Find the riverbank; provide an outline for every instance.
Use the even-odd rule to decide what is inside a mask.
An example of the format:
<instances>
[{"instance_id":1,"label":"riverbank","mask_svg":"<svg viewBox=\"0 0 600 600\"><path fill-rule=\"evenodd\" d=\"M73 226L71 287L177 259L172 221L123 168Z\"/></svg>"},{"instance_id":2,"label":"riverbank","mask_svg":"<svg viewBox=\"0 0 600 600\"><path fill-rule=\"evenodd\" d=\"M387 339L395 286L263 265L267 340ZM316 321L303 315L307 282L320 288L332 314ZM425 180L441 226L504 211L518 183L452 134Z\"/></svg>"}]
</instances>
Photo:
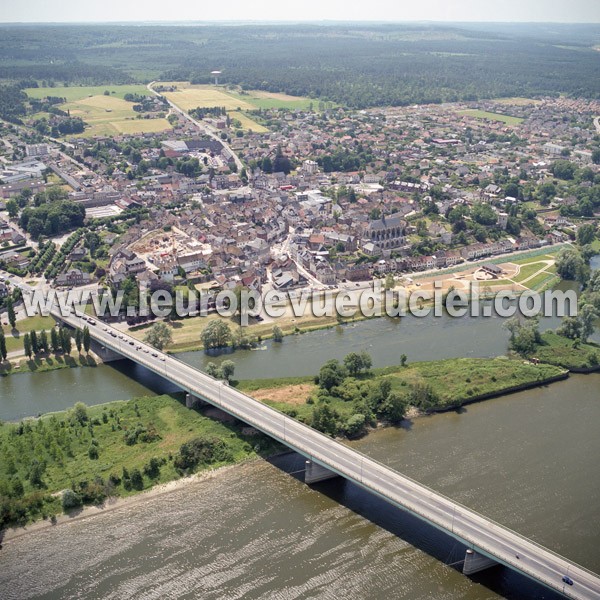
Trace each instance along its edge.
<instances>
[{"instance_id":1,"label":"riverbank","mask_svg":"<svg viewBox=\"0 0 600 600\"><path fill-rule=\"evenodd\" d=\"M176 491L190 484L206 481L222 475L242 463L237 463L203 471L183 478L156 485L136 495L127 497L109 496L102 504L82 507L67 514L63 513L52 518L33 522L28 525L0 530L0 548L5 544L20 538L25 535L40 531L49 528L106 513L124 507L131 507L156 497ZM251 461L256 459L247 459Z\"/></svg>"},{"instance_id":2,"label":"riverbank","mask_svg":"<svg viewBox=\"0 0 600 600\"><path fill-rule=\"evenodd\" d=\"M158 485L163 485L194 473L238 463L259 456L270 456L281 449L277 443L243 424L224 419L217 409L210 409L210 417L185 407L183 394L142 398L92 407L77 403L73 409L19 422L0 425L0 525L26 525L34 521L51 519L69 508L79 510L86 505L102 505L107 498L132 496Z\"/></svg>"},{"instance_id":3,"label":"riverbank","mask_svg":"<svg viewBox=\"0 0 600 600\"><path fill-rule=\"evenodd\" d=\"M80 353L75 350L68 354L61 353L55 354L40 354L31 358L23 357L16 360L8 360L0 363L0 376L4 376L13 375L21 373L39 373L68 368L85 367L96 367L103 363L102 358L91 352L88 354Z\"/></svg>"}]
</instances>

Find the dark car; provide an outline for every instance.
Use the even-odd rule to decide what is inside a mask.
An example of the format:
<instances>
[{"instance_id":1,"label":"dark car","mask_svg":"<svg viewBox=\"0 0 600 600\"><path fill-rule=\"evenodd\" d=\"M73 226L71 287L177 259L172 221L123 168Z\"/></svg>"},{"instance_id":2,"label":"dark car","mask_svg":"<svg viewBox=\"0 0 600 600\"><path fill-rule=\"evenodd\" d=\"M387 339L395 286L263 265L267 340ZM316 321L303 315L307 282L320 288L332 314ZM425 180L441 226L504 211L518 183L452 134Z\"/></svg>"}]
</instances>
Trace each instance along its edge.
<instances>
[{"instance_id":1,"label":"dark car","mask_svg":"<svg viewBox=\"0 0 600 600\"><path fill-rule=\"evenodd\" d=\"M562 577L562 581L566 584L572 586L574 582L573 581L571 578L565 575L565 576Z\"/></svg>"}]
</instances>

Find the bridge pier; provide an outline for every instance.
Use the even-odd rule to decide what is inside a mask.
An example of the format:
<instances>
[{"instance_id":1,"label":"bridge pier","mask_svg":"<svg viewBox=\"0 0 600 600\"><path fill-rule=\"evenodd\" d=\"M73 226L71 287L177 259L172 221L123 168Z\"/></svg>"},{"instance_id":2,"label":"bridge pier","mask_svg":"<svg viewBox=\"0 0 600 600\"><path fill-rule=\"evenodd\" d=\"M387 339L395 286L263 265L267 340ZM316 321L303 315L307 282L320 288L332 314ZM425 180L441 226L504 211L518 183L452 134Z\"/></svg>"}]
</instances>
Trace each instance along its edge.
<instances>
[{"instance_id":1,"label":"bridge pier","mask_svg":"<svg viewBox=\"0 0 600 600\"><path fill-rule=\"evenodd\" d=\"M209 403L191 394L187 393L185 398L186 402L186 407L194 409L195 408L199 408L209 406Z\"/></svg>"},{"instance_id":2,"label":"bridge pier","mask_svg":"<svg viewBox=\"0 0 600 600\"><path fill-rule=\"evenodd\" d=\"M500 564L486 556L482 555L471 549L467 549L466 552L463 567L463 574L470 575L497 565Z\"/></svg>"},{"instance_id":3,"label":"bridge pier","mask_svg":"<svg viewBox=\"0 0 600 600\"><path fill-rule=\"evenodd\" d=\"M106 347L92 338L90 346L92 351L105 363L118 360L122 360L123 356L112 350Z\"/></svg>"},{"instance_id":4,"label":"bridge pier","mask_svg":"<svg viewBox=\"0 0 600 600\"><path fill-rule=\"evenodd\" d=\"M305 460L305 475L304 477L305 483L310 484L322 481L336 477L338 477L338 474L318 464L317 464L310 460Z\"/></svg>"}]
</instances>

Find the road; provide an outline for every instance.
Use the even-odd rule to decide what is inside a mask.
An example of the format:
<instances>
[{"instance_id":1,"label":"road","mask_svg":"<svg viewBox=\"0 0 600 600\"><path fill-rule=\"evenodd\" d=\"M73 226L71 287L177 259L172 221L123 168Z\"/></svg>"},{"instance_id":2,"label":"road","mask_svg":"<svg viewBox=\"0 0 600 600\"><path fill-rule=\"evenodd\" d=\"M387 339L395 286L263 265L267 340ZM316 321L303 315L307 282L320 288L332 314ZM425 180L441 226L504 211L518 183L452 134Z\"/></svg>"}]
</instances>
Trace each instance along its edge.
<instances>
[{"instance_id":1,"label":"road","mask_svg":"<svg viewBox=\"0 0 600 600\"><path fill-rule=\"evenodd\" d=\"M600 577L512 531L410 479L345 445L267 406L220 381L212 378L194 368L96 320L80 315L61 316L57 309L52 315L73 327L88 326L92 337L106 347L142 365L173 382L192 395L204 399L314 461L398 506L411 512L474 549L570 598L585 599L600 599ZM571 586L563 583L563 576L567 576L575 583Z\"/></svg>"},{"instance_id":2,"label":"road","mask_svg":"<svg viewBox=\"0 0 600 600\"><path fill-rule=\"evenodd\" d=\"M236 165L239 173L244 167L243 163L226 141L222 140L218 131L218 130L212 128L207 124L199 121L193 118L186 112L174 103L154 90L152 86L157 82L153 81L146 86L148 90L155 95L165 99L172 109L194 124L201 132L222 144L230 154Z\"/></svg>"}]
</instances>

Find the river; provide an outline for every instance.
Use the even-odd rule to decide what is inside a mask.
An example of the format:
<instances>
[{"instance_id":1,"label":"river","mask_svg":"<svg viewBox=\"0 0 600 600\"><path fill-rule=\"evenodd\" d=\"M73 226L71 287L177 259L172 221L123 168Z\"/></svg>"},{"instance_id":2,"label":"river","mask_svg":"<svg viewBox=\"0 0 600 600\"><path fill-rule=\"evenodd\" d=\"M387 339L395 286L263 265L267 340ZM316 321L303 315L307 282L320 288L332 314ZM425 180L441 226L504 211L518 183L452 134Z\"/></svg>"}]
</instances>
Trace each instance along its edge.
<instances>
[{"instance_id":1,"label":"river","mask_svg":"<svg viewBox=\"0 0 600 600\"><path fill-rule=\"evenodd\" d=\"M465 550L448 538L345 481L333 480L310 488L290 474L302 468L302 458L289 454L269 462L258 461L231 469L213 479L99 515L33 533L8 543L0 553L0 598L278 598L459 598L478 600L497 598L557 598L507 569L494 569L468 579L448 564L461 560ZM414 478L595 571L600 572L600 477L596 462L600 452L600 374L571 376L567 381L467 406L460 411L420 418L405 427L379 430L352 445ZM377 367L397 363L402 352L412 361L458 356L492 356L506 352L506 336L500 319L441 319L374 320L287 338L280 344L265 343L266 350L235 352L236 376L243 378L313 374L326 359L344 356L349 350L369 350ZM98 367L10 376L0 380L0 418L8 419L65 408L80 400L92 404L173 389L143 368L121 361ZM199 367L211 359L198 352L181 357ZM543 326L557 326L551 318Z\"/></svg>"},{"instance_id":2,"label":"river","mask_svg":"<svg viewBox=\"0 0 600 600\"><path fill-rule=\"evenodd\" d=\"M448 565L462 559L465 549L442 534L343 480L332 480L311 488L287 473L300 469L303 461L296 455L286 455L270 462L258 461L231 469L213 479L196 483L141 503L30 534L7 543L0 554L0 587L3 599L114 598L290 599L297 598L351 599L378 598L489 600L495 598L558 598L507 569L498 568L467 578ZM596 571L600 571L600 513L600 478L597 467L600 445L596 424L600 421L600 374L575 376L546 388L531 390L468 406L459 413L445 413L415 420L410 427L382 429L353 445L424 483Z\"/></svg>"}]
</instances>

